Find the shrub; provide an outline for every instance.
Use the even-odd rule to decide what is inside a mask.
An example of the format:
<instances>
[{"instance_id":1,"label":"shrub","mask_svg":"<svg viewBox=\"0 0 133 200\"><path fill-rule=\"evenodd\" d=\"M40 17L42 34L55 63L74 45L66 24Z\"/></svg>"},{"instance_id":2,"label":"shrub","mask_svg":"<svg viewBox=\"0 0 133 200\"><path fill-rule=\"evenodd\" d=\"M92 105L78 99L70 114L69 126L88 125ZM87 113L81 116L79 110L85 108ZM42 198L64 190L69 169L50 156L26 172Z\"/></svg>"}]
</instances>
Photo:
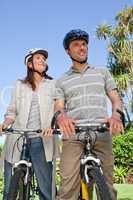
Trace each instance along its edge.
<instances>
[{"instance_id":1,"label":"shrub","mask_svg":"<svg viewBox=\"0 0 133 200\"><path fill-rule=\"evenodd\" d=\"M119 167L115 166L114 169L114 182L117 183L125 183L125 179L127 175L128 169L124 167L120 166Z\"/></svg>"},{"instance_id":2,"label":"shrub","mask_svg":"<svg viewBox=\"0 0 133 200\"><path fill-rule=\"evenodd\" d=\"M133 163L133 128L131 128L125 132L125 134L118 136L113 138L113 148L115 159L114 177L116 183L122 183L124 182L127 175L129 171L130 169L131 171L131 166Z\"/></svg>"},{"instance_id":3,"label":"shrub","mask_svg":"<svg viewBox=\"0 0 133 200\"><path fill-rule=\"evenodd\" d=\"M60 168L59 164L60 166L60 162L61 161L57 160L56 165L56 183L57 191L59 191L61 181L60 172Z\"/></svg>"},{"instance_id":4,"label":"shrub","mask_svg":"<svg viewBox=\"0 0 133 200\"><path fill-rule=\"evenodd\" d=\"M3 179L1 175L0 176L0 198L2 196L3 190Z\"/></svg>"},{"instance_id":5,"label":"shrub","mask_svg":"<svg viewBox=\"0 0 133 200\"><path fill-rule=\"evenodd\" d=\"M3 147L4 146L0 145L0 156L1 154Z\"/></svg>"}]
</instances>

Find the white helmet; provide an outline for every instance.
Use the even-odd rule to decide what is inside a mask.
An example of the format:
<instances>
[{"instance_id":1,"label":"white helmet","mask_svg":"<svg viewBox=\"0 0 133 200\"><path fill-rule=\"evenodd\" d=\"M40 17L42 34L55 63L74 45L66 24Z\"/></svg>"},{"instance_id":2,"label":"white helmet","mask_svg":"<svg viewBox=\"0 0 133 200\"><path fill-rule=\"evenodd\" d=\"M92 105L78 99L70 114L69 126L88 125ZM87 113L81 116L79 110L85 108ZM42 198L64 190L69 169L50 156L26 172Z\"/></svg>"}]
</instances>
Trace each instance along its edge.
<instances>
[{"instance_id":1,"label":"white helmet","mask_svg":"<svg viewBox=\"0 0 133 200\"><path fill-rule=\"evenodd\" d=\"M48 52L46 50L39 48L33 48L35 49L30 49L26 56L25 57L24 62L26 66L27 64L29 59L32 58L33 55L39 53L39 54L43 54L46 59L48 58Z\"/></svg>"}]
</instances>

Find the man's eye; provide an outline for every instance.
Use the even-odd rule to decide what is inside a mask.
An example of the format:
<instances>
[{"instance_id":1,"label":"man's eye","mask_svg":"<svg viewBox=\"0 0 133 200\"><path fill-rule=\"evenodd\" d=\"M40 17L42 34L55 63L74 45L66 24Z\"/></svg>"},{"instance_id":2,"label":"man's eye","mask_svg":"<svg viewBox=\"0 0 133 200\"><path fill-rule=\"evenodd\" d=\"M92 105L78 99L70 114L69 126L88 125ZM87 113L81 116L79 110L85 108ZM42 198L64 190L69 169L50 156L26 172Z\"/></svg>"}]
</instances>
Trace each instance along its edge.
<instances>
[{"instance_id":1,"label":"man's eye","mask_svg":"<svg viewBox=\"0 0 133 200\"><path fill-rule=\"evenodd\" d=\"M83 46L87 46L86 42L83 42L82 44Z\"/></svg>"},{"instance_id":2,"label":"man's eye","mask_svg":"<svg viewBox=\"0 0 133 200\"><path fill-rule=\"evenodd\" d=\"M79 46L78 43L75 43L74 46L77 47Z\"/></svg>"}]
</instances>

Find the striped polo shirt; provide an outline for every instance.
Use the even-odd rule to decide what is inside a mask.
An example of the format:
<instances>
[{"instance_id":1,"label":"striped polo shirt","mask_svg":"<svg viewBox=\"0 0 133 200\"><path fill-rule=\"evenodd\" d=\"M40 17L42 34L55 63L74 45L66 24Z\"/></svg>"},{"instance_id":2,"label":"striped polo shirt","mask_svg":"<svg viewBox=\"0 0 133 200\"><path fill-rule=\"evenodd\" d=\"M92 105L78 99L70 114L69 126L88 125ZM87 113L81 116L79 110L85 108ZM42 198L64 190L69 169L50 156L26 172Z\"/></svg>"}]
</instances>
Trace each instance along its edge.
<instances>
[{"instance_id":1,"label":"striped polo shirt","mask_svg":"<svg viewBox=\"0 0 133 200\"><path fill-rule=\"evenodd\" d=\"M108 115L107 110L107 92L116 88L116 85L109 71L105 68L104 69L87 66L82 73L72 68L67 72L59 79L57 80L56 85L56 99L64 100L66 113L71 117L80 121L96 122L100 122L104 120Z\"/></svg>"}]
</instances>

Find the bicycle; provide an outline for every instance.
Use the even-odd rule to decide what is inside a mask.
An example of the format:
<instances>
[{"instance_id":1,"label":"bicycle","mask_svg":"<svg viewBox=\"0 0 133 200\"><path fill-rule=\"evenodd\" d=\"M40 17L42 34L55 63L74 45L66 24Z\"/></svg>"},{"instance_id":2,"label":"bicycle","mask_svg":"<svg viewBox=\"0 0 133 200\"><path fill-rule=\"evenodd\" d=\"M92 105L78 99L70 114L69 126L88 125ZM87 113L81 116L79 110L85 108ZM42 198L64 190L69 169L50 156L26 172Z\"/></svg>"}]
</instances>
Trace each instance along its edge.
<instances>
[{"instance_id":1,"label":"bicycle","mask_svg":"<svg viewBox=\"0 0 133 200\"><path fill-rule=\"evenodd\" d=\"M110 192L105 180L101 167L101 163L99 158L96 157L92 151L92 148L98 138L99 136L100 138L100 133L97 132L101 132L109 130L108 129L107 124L105 123L90 123L86 124L77 124L75 128L76 132L76 139L80 141L84 142L85 146L84 148L84 152L81 157L80 160L80 167L81 183L80 192L78 200L92 200L94 195L93 192L95 187L95 191L96 199L99 200L112 200ZM53 118L51 125L51 126L54 130L54 134L60 134L60 130L56 126L56 118Z\"/></svg>"},{"instance_id":2,"label":"bicycle","mask_svg":"<svg viewBox=\"0 0 133 200\"><path fill-rule=\"evenodd\" d=\"M86 124L80 124L76 126L77 138L77 140L79 140L85 143L85 148L80 160L81 166L81 192L79 199L81 200L85 199L86 200L92 199L93 195L94 188L95 186L95 193L97 197L97 199L104 200L110 200L112 199L102 171L100 159L96 157L96 156L92 151L92 149L96 141L100 137L100 133L98 132L103 132L108 130L108 128L106 124L104 122L103 124L99 123L90 123ZM88 192L85 191L87 190Z\"/></svg>"},{"instance_id":3,"label":"bicycle","mask_svg":"<svg viewBox=\"0 0 133 200\"><path fill-rule=\"evenodd\" d=\"M29 149L29 145L30 145L28 140L29 136L29 132L31 136L32 135L35 135L35 133L41 133L41 130L18 130L10 128L6 128L8 129L4 130L4 133L9 134L20 134L20 136L17 140L16 143L18 142L21 137L23 140L22 145L22 149L20 157L20 160L16 163L14 163L12 170L12 175L9 190L8 200L29 200L34 198L37 193L38 196L39 191L39 187L38 187L34 172L32 165Z\"/></svg>"}]
</instances>

